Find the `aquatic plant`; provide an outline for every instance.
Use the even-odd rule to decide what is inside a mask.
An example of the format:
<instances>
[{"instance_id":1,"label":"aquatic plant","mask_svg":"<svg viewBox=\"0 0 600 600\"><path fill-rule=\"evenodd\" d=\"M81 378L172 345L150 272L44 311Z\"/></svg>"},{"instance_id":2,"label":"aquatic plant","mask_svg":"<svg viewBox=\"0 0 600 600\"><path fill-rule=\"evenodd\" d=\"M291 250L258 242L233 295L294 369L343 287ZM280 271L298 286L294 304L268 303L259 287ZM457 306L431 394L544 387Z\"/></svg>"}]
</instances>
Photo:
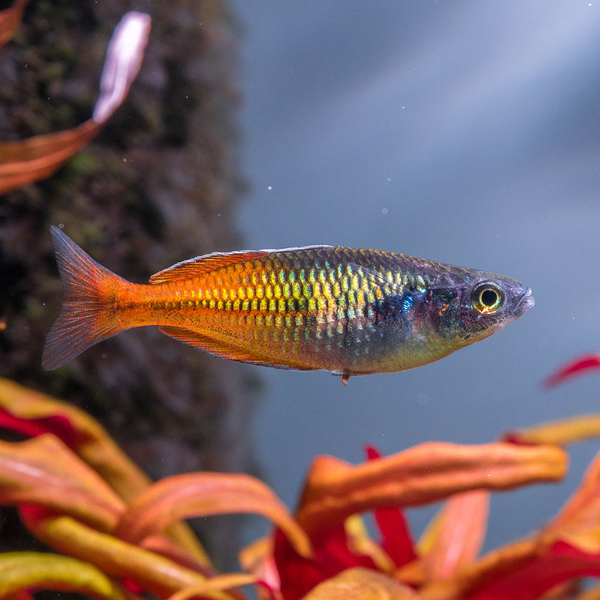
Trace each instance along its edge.
<instances>
[{"instance_id":1,"label":"aquatic plant","mask_svg":"<svg viewBox=\"0 0 600 600\"><path fill-rule=\"evenodd\" d=\"M75 128L55 133L36 136L21 141L0 142L0 195L28 184L50 176L68 159L88 144L100 131L105 123L127 96L131 84L139 72L150 29L150 18L146 13L130 12L125 15L115 31L106 53L106 60L100 83L101 93L96 104L92 118ZM13 6L0 12L0 46L9 41L20 23L26 0L17 0Z\"/></svg>"},{"instance_id":2,"label":"aquatic plant","mask_svg":"<svg viewBox=\"0 0 600 600\"><path fill-rule=\"evenodd\" d=\"M548 389L560 384L575 377L595 371L600 370L600 353L591 353L579 356L567 362L552 373L544 382L544 387Z\"/></svg>"},{"instance_id":3,"label":"aquatic plant","mask_svg":"<svg viewBox=\"0 0 600 600\"><path fill-rule=\"evenodd\" d=\"M26 598L34 589L76 590L100 598L118 599L146 592L160 598L245 598L237 588L254 583L261 597L288 600L346 598L419 598L427 600L486 599L591 598L590 591L575 597L579 577L600 577L600 457L595 459L579 488L552 521L524 539L479 556L485 533L490 492L563 479L568 466L564 445L600 433L600 419L588 421L556 423L507 434L501 441L475 446L428 442L384 458L371 446L365 463L354 466L331 456L316 457L306 477L302 495L293 516L266 484L249 475L200 472L171 476L153 484L118 448L101 426L80 409L7 380L0 380L0 426L32 438L21 442L0 441L0 504L15 506L28 531L60 554L16 552L0 555L0 596ZM274 523L273 532L240 551L241 573L219 574L182 519L229 513L259 513ZM412 539L403 509L445 500L441 510L417 544ZM381 540L369 537L361 513L372 510Z\"/></svg>"}]
</instances>

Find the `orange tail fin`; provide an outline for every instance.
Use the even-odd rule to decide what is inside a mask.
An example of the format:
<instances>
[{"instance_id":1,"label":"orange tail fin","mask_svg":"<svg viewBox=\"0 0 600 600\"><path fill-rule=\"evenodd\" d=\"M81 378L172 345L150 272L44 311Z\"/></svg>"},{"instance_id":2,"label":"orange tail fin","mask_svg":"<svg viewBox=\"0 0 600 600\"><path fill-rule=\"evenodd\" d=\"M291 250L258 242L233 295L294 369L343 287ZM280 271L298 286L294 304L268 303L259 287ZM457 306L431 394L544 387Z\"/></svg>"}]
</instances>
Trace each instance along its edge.
<instances>
[{"instance_id":1,"label":"orange tail fin","mask_svg":"<svg viewBox=\"0 0 600 600\"><path fill-rule=\"evenodd\" d=\"M98 264L58 228L53 226L51 230L57 262L64 289L64 299L60 315L52 327L47 337L42 358L42 365L45 370L53 370L65 364L91 346L118 333L126 328L120 324L114 309L114 301L119 287L128 282Z\"/></svg>"}]
</instances>

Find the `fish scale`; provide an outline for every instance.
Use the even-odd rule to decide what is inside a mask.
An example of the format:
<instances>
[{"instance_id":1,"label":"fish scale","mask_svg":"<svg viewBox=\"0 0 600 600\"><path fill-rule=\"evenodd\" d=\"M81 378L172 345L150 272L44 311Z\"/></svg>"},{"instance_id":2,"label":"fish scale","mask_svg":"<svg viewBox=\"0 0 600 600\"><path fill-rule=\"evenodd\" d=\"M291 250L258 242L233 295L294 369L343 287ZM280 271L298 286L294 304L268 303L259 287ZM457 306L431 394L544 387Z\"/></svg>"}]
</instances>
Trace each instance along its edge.
<instances>
[{"instance_id":1,"label":"fish scale","mask_svg":"<svg viewBox=\"0 0 600 600\"><path fill-rule=\"evenodd\" d=\"M46 369L57 368L93 344L131 327L155 325L165 334L187 344L225 358L286 369L309 370L324 369L344 376L344 383L350 375L400 371L424 365L487 336L518 317L533 304L529 289L514 280L472 269L467 269L388 252L325 246L211 254L179 263L152 276L149 285L130 283L100 266L59 229L51 228L65 293L64 309L48 335L42 363Z\"/></svg>"},{"instance_id":2,"label":"fish scale","mask_svg":"<svg viewBox=\"0 0 600 600\"><path fill-rule=\"evenodd\" d=\"M379 281L357 264L340 262L357 259L343 249L327 248L304 253L278 252L253 261L244 261L225 267L205 276L188 280L182 289L173 289L174 283L164 284L155 289L145 288L148 298L137 298L136 307L143 312L143 324L164 324L169 321L160 312L171 312L174 302L179 301L177 317L172 324L212 334L232 344L253 343L255 351L271 363L287 367L289 362L296 368L312 368L324 352L331 354L336 350L346 354L350 346L369 340L369 319L373 320L374 311L370 305L395 291L401 293L400 287L391 283L395 279L391 271L381 271ZM351 322L359 335L353 334L353 343L349 343L348 326ZM146 303L154 308L155 314L150 316L145 313ZM298 356L303 355L312 359L299 361ZM194 303L186 299L196 297ZM322 339L323 345L314 344Z\"/></svg>"}]
</instances>

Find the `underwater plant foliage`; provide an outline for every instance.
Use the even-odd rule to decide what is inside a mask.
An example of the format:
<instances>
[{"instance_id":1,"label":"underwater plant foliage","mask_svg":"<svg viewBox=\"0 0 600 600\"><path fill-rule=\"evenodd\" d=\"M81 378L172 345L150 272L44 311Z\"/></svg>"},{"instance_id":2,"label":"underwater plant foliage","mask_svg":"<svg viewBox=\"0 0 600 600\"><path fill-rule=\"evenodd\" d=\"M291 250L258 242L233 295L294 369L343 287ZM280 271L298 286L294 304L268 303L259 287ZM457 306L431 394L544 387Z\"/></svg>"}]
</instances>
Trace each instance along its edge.
<instances>
[{"instance_id":1,"label":"underwater plant foliage","mask_svg":"<svg viewBox=\"0 0 600 600\"><path fill-rule=\"evenodd\" d=\"M58 553L12 552L0 555L0 598L27 597L35 590L79 591L97 598L136 598L139 593L178 600L189 598L244 599L243 586L256 586L258 597L284 600L382 597L433 600L483 599L592 598L592 591L579 592L580 578L600 576L600 455L595 458L581 484L549 523L525 538L481 555L491 494L527 485L562 481L568 468L567 444L600 434L600 417L545 424L532 429L507 433L500 441L479 445L427 442L384 458L374 447L367 447L367 460L355 466L331 456L316 456L307 473L296 509L292 513L266 484L251 475L202 471L171 476L153 483L126 457L99 423L76 407L5 379L0 380L0 427L24 434L25 441L0 441L0 505L16 507L24 525L36 537ZM262 515L274 525L271 533L239 551L240 572L220 574L199 542L181 524L186 518L234 513ZM405 509L443 501L438 514L417 542L413 539ZM369 535L361 514L372 511L380 539Z\"/></svg>"}]
</instances>

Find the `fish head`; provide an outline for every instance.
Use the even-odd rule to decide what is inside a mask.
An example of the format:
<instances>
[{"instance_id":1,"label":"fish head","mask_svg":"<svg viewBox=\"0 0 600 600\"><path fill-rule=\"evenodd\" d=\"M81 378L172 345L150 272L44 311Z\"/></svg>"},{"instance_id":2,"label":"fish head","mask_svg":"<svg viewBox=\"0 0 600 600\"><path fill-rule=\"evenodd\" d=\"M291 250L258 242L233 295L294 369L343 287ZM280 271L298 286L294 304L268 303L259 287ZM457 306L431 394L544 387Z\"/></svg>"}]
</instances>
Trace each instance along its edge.
<instances>
[{"instance_id":1,"label":"fish head","mask_svg":"<svg viewBox=\"0 0 600 600\"><path fill-rule=\"evenodd\" d=\"M494 274L477 271L468 271L464 277L450 285L429 290L428 311L431 324L438 335L456 349L474 343L491 335L517 319L535 304L530 288L515 280Z\"/></svg>"}]
</instances>

